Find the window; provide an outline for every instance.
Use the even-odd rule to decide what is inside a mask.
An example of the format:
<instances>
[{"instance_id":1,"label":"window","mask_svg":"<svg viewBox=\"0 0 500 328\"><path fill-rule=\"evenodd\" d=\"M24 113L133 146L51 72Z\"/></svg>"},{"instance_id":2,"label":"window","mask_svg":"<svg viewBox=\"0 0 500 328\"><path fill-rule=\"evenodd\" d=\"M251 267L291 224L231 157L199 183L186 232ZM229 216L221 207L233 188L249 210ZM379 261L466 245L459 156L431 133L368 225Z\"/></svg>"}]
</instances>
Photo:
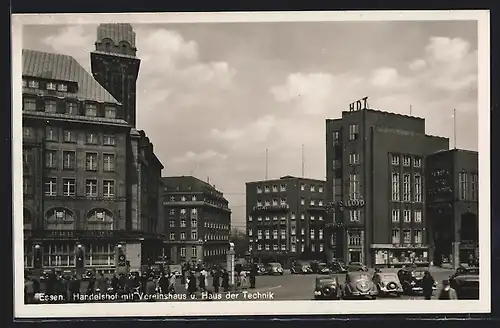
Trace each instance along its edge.
<instances>
[{"instance_id":1,"label":"window","mask_svg":"<svg viewBox=\"0 0 500 328\"><path fill-rule=\"evenodd\" d=\"M324 246L325 245L321 244L319 246L319 251L322 252L324 251Z\"/></svg>"},{"instance_id":2,"label":"window","mask_svg":"<svg viewBox=\"0 0 500 328\"><path fill-rule=\"evenodd\" d=\"M333 131L333 137L332 139L333 145L338 145L340 142L340 133L339 131L335 131L334 133Z\"/></svg>"},{"instance_id":3,"label":"window","mask_svg":"<svg viewBox=\"0 0 500 328\"><path fill-rule=\"evenodd\" d=\"M258 236L258 239L262 239L262 230L258 230L257 232Z\"/></svg>"},{"instance_id":4,"label":"window","mask_svg":"<svg viewBox=\"0 0 500 328\"><path fill-rule=\"evenodd\" d=\"M98 154L96 153L86 153L86 170L89 171L97 171L97 166L98 160L97 158Z\"/></svg>"},{"instance_id":5,"label":"window","mask_svg":"<svg viewBox=\"0 0 500 328\"><path fill-rule=\"evenodd\" d=\"M324 205L323 203L324 202L320 200L319 202L318 200L318 206L320 206L320 207Z\"/></svg>"},{"instance_id":6,"label":"window","mask_svg":"<svg viewBox=\"0 0 500 328\"><path fill-rule=\"evenodd\" d=\"M50 141L56 142L59 140L58 136L58 132L57 128L51 127L47 127L46 130L45 140Z\"/></svg>"},{"instance_id":7,"label":"window","mask_svg":"<svg viewBox=\"0 0 500 328\"><path fill-rule=\"evenodd\" d=\"M305 191L305 184L301 184L300 189L302 190L300 191Z\"/></svg>"},{"instance_id":8,"label":"window","mask_svg":"<svg viewBox=\"0 0 500 328\"><path fill-rule=\"evenodd\" d=\"M175 209L171 209L170 208L169 213L171 216L175 215L176 210Z\"/></svg>"},{"instance_id":9,"label":"window","mask_svg":"<svg viewBox=\"0 0 500 328\"><path fill-rule=\"evenodd\" d=\"M49 90L56 90L56 84L51 82L48 82L46 85L46 89Z\"/></svg>"},{"instance_id":10,"label":"window","mask_svg":"<svg viewBox=\"0 0 500 328\"><path fill-rule=\"evenodd\" d=\"M105 109L105 117L108 118L112 118L112 119L116 118L116 108L112 106L106 106Z\"/></svg>"},{"instance_id":11,"label":"window","mask_svg":"<svg viewBox=\"0 0 500 328\"><path fill-rule=\"evenodd\" d=\"M305 250L305 245L303 244L301 244L301 252L304 252Z\"/></svg>"},{"instance_id":12,"label":"window","mask_svg":"<svg viewBox=\"0 0 500 328\"><path fill-rule=\"evenodd\" d=\"M260 186L256 188L258 194L261 194L263 192L262 187L260 187Z\"/></svg>"},{"instance_id":13,"label":"window","mask_svg":"<svg viewBox=\"0 0 500 328\"><path fill-rule=\"evenodd\" d=\"M103 138L103 145L110 146L114 146L115 144L115 136L111 135L104 135Z\"/></svg>"},{"instance_id":14,"label":"window","mask_svg":"<svg viewBox=\"0 0 500 328\"><path fill-rule=\"evenodd\" d=\"M349 210L349 218L351 222L356 222L360 221L360 210L358 209L353 209Z\"/></svg>"},{"instance_id":15,"label":"window","mask_svg":"<svg viewBox=\"0 0 500 328\"><path fill-rule=\"evenodd\" d=\"M400 210L398 209L393 209L391 212L392 222L399 222L400 220Z\"/></svg>"},{"instance_id":16,"label":"window","mask_svg":"<svg viewBox=\"0 0 500 328\"><path fill-rule=\"evenodd\" d=\"M333 179L332 188L332 201L335 202L341 199L342 186L342 182L341 179Z\"/></svg>"},{"instance_id":17,"label":"window","mask_svg":"<svg viewBox=\"0 0 500 328\"><path fill-rule=\"evenodd\" d=\"M301 235L304 236L305 234L305 228L301 228Z\"/></svg>"},{"instance_id":18,"label":"window","mask_svg":"<svg viewBox=\"0 0 500 328\"><path fill-rule=\"evenodd\" d=\"M305 214L302 213L301 216L301 220L305 220Z\"/></svg>"},{"instance_id":19,"label":"window","mask_svg":"<svg viewBox=\"0 0 500 328\"><path fill-rule=\"evenodd\" d=\"M400 159L399 155L391 155L391 164L393 165L397 165L395 166L399 165L400 161Z\"/></svg>"},{"instance_id":20,"label":"window","mask_svg":"<svg viewBox=\"0 0 500 328\"><path fill-rule=\"evenodd\" d=\"M266 192L264 193L269 193L270 191L270 190L269 186L265 186L264 191Z\"/></svg>"},{"instance_id":21,"label":"window","mask_svg":"<svg viewBox=\"0 0 500 328\"><path fill-rule=\"evenodd\" d=\"M403 177L403 201L406 202L410 202L411 200L411 192L410 175L408 174L404 174Z\"/></svg>"},{"instance_id":22,"label":"window","mask_svg":"<svg viewBox=\"0 0 500 328\"><path fill-rule=\"evenodd\" d=\"M33 154L32 149L23 149L23 165L31 165L33 162Z\"/></svg>"},{"instance_id":23,"label":"window","mask_svg":"<svg viewBox=\"0 0 500 328\"><path fill-rule=\"evenodd\" d=\"M314 229L310 229L310 239L313 240L315 239L315 231Z\"/></svg>"},{"instance_id":24,"label":"window","mask_svg":"<svg viewBox=\"0 0 500 328\"><path fill-rule=\"evenodd\" d=\"M66 114L69 115L78 115L78 104L75 102L67 102L66 105Z\"/></svg>"},{"instance_id":25,"label":"window","mask_svg":"<svg viewBox=\"0 0 500 328\"><path fill-rule=\"evenodd\" d=\"M323 229L319 229L318 232L318 236L321 241L323 238Z\"/></svg>"},{"instance_id":26,"label":"window","mask_svg":"<svg viewBox=\"0 0 500 328\"><path fill-rule=\"evenodd\" d=\"M316 245L314 244L312 245L311 246L311 250L312 252L316 252Z\"/></svg>"},{"instance_id":27,"label":"window","mask_svg":"<svg viewBox=\"0 0 500 328\"><path fill-rule=\"evenodd\" d=\"M286 239L286 230L281 230L280 233L281 239Z\"/></svg>"},{"instance_id":28,"label":"window","mask_svg":"<svg viewBox=\"0 0 500 328\"><path fill-rule=\"evenodd\" d=\"M460 200L464 200L467 199L467 173L464 171L463 171L459 173L459 198Z\"/></svg>"},{"instance_id":29,"label":"window","mask_svg":"<svg viewBox=\"0 0 500 328\"><path fill-rule=\"evenodd\" d=\"M192 246L191 252L191 256L195 258L197 257L197 248L196 246Z\"/></svg>"},{"instance_id":30,"label":"window","mask_svg":"<svg viewBox=\"0 0 500 328\"><path fill-rule=\"evenodd\" d=\"M270 250L270 245L268 244L265 245L265 250L268 251Z\"/></svg>"},{"instance_id":31,"label":"window","mask_svg":"<svg viewBox=\"0 0 500 328\"><path fill-rule=\"evenodd\" d=\"M311 215L310 217L310 221L315 221L315 216Z\"/></svg>"},{"instance_id":32,"label":"window","mask_svg":"<svg viewBox=\"0 0 500 328\"><path fill-rule=\"evenodd\" d=\"M422 222L422 211L420 210L414 210L414 222L418 223Z\"/></svg>"},{"instance_id":33,"label":"window","mask_svg":"<svg viewBox=\"0 0 500 328\"><path fill-rule=\"evenodd\" d=\"M47 196L56 196L57 194L57 178L47 178L44 183L44 194Z\"/></svg>"},{"instance_id":34,"label":"window","mask_svg":"<svg viewBox=\"0 0 500 328\"><path fill-rule=\"evenodd\" d=\"M319 193L323 193L324 189L323 187L319 187L318 190Z\"/></svg>"},{"instance_id":35,"label":"window","mask_svg":"<svg viewBox=\"0 0 500 328\"><path fill-rule=\"evenodd\" d=\"M33 131L31 127L23 127L23 137L26 138L31 138L33 134Z\"/></svg>"},{"instance_id":36,"label":"window","mask_svg":"<svg viewBox=\"0 0 500 328\"><path fill-rule=\"evenodd\" d=\"M63 133L63 141L69 143L75 143L76 141L76 135L73 131L65 130Z\"/></svg>"},{"instance_id":37,"label":"window","mask_svg":"<svg viewBox=\"0 0 500 328\"><path fill-rule=\"evenodd\" d=\"M274 192L278 192L278 186L277 185L273 185L272 187L272 191Z\"/></svg>"},{"instance_id":38,"label":"window","mask_svg":"<svg viewBox=\"0 0 500 328\"><path fill-rule=\"evenodd\" d=\"M170 240L175 240L175 233L171 232L169 235Z\"/></svg>"},{"instance_id":39,"label":"window","mask_svg":"<svg viewBox=\"0 0 500 328\"><path fill-rule=\"evenodd\" d=\"M310 206L315 206L315 200L311 200L310 202Z\"/></svg>"},{"instance_id":40,"label":"window","mask_svg":"<svg viewBox=\"0 0 500 328\"><path fill-rule=\"evenodd\" d=\"M192 208L191 211L191 216L196 216L197 214L197 209L196 208Z\"/></svg>"},{"instance_id":41,"label":"window","mask_svg":"<svg viewBox=\"0 0 500 328\"><path fill-rule=\"evenodd\" d=\"M305 205L305 199L303 198L300 199L300 204L303 205Z\"/></svg>"},{"instance_id":42,"label":"window","mask_svg":"<svg viewBox=\"0 0 500 328\"><path fill-rule=\"evenodd\" d=\"M39 87L39 83L38 81L30 80L28 84L29 88L33 88L38 89Z\"/></svg>"},{"instance_id":43,"label":"window","mask_svg":"<svg viewBox=\"0 0 500 328\"><path fill-rule=\"evenodd\" d=\"M277 199L273 199L272 201L272 205L275 206L279 205L278 204L278 200Z\"/></svg>"},{"instance_id":44,"label":"window","mask_svg":"<svg viewBox=\"0 0 500 328\"><path fill-rule=\"evenodd\" d=\"M259 244L258 243L257 248L259 251L262 250L262 246L263 245Z\"/></svg>"},{"instance_id":45,"label":"window","mask_svg":"<svg viewBox=\"0 0 500 328\"><path fill-rule=\"evenodd\" d=\"M32 178L27 176L23 176L23 194L27 195L31 195L33 192L33 183Z\"/></svg>"},{"instance_id":46,"label":"window","mask_svg":"<svg viewBox=\"0 0 500 328\"><path fill-rule=\"evenodd\" d=\"M278 230L274 229L276 230L273 230L273 239L278 239Z\"/></svg>"},{"instance_id":47,"label":"window","mask_svg":"<svg viewBox=\"0 0 500 328\"><path fill-rule=\"evenodd\" d=\"M185 232L181 232L180 235L180 240L185 240L186 238L186 233Z\"/></svg>"},{"instance_id":48,"label":"window","mask_svg":"<svg viewBox=\"0 0 500 328\"><path fill-rule=\"evenodd\" d=\"M285 244L281 244L281 250L284 251L286 250L286 245Z\"/></svg>"},{"instance_id":49,"label":"window","mask_svg":"<svg viewBox=\"0 0 500 328\"><path fill-rule=\"evenodd\" d=\"M399 174L397 173L392 173L392 201L399 201L400 199L400 191L399 186L400 188L399 178Z\"/></svg>"},{"instance_id":50,"label":"window","mask_svg":"<svg viewBox=\"0 0 500 328\"><path fill-rule=\"evenodd\" d=\"M406 244L410 244L411 242L411 231L409 230L404 230L403 233L403 243Z\"/></svg>"},{"instance_id":51,"label":"window","mask_svg":"<svg viewBox=\"0 0 500 328\"><path fill-rule=\"evenodd\" d=\"M293 211L291 214L291 220L295 220L296 218L295 214Z\"/></svg>"},{"instance_id":52,"label":"window","mask_svg":"<svg viewBox=\"0 0 500 328\"><path fill-rule=\"evenodd\" d=\"M338 159L334 159L332 162L332 167L333 169L337 169L341 168L341 161Z\"/></svg>"},{"instance_id":53,"label":"window","mask_svg":"<svg viewBox=\"0 0 500 328\"><path fill-rule=\"evenodd\" d=\"M75 170L76 168L76 153L73 151L63 151L63 169L66 170Z\"/></svg>"},{"instance_id":54,"label":"window","mask_svg":"<svg viewBox=\"0 0 500 328\"><path fill-rule=\"evenodd\" d=\"M359 232L348 232L348 245L351 246L361 246L361 233Z\"/></svg>"},{"instance_id":55,"label":"window","mask_svg":"<svg viewBox=\"0 0 500 328\"><path fill-rule=\"evenodd\" d=\"M86 116L95 117L97 116L97 106L94 104L86 104L85 106Z\"/></svg>"},{"instance_id":56,"label":"window","mask_svg":"<svg viewBox=\"0 0 500 328\"><path fill-rule=\"evenodd\" d=\"M114 197L115 195L115 181L111 180L104 180L103 183L103 197L110 198Z\"/></svg>"},{"instance_id":57,"label":"window","mask_svg":"<svg viewBox=\"0 0 500 328\"><path fill-rule=\"evenodd\" d=\"M186 214L186 209L181 209L180 212L181 216L185 216Z\"/></svg>"},{"instance_id":58,"label":"window","mask_svg":"<svg viewBox=\"0 0 500 328\"><path fill-rule=\"evenodd\" d=\"M313 192L315 192L315 186L313 185L310 186L310 191Z\"/></svg>"},{"instance_id":59,"label":"window","mask_svg":"<svg viewBox=\"0 0 500 328\"><path fill-rule=\"evenodd\" d=\"M182 257L186 257L186 247L182 246L180 249L180 256Z\"/></svg>"},{"instance_id":60,"label":"window","mask_svg":"<svg viewBox=\"0 0 500 328\"><path fill-rule=\"evenodd\" d=\"M358 139L359 131L359 126L356 124L353 124L349 125L349 140L356 140Z\"/></svg>"},{"instance_id":61,"label":"window","mask_svg":"<svg viewBox=\"0 0 500 328\"><path fill-rule=\"evenodd\" d=\"M415 174L414 177L414 202L422 202L422 178L419 174Z\"/></svg>"},{"instance_id":62,"label":"window","mask_svg":"<svg viewBox=\"0 0 500 328\"><path fill-rule=\"evenodd\" d=\"M471 185L472 199L473 201L477 201L478 199L478 174L476 173L471 175Z\"/></svg>"},{"instance_id":63,"label":"window","mask_svg":"<svg viewBox=\"0 0 500 328\"><path fill-rule=\"evenodd\" d=\"M276 216L274 216L273 219L273 221L278 221L278 217Z\"/></svg>"},{"instance_id":64,"label":"window","mask_svg":"<svg viewBox=\"0 0 500 328\"><path fill-rule=\"evenodd\" d=\"M175 227L175 220L170 220L170 225L168 226L172 227Z\"/></svg>"},{"instance_id":65,"label":"window","mask_svg":"<svg viewBox=\"0 0 500 328\"><path fill-rule=\"evenodd\" d=\"M96 144L98 143L97 134L92 132L88 132L86 135L86 143L89 144Z\"/></svg>"},{"instance_id":66,"label":"window","mask_svg":"<svg viewBox=\"0 0 500 328\"><path fill-rule=\"evenodd\" d=\"M291 235L294 236L296 235L296 228L297 227L293 226L291 228Z\"/></svg>"},{"instance_id":67,"label":"window","mask_svg":"<svg viewBox=\"0 0 500 328\"><path fill-rule=\"evenodd\" d=\"M356 200L360 198L359 178L359 174L357 173L351 173L349 176L349 199L352 200Z\"/></svg>"},{"instance_id":68,"label":"window","mask_svg":"<svg viewBox=\"0 0 500 328\"><path fill-rule=\"evenodd\" d=\"M269 230L265 230L265 237L266 239L270 239L270 231Z\"/></svg>"},{"instance_id":69,"label":"window","mask_svg":"<svg viewBox=\"0 0 500 328\"><path fill-rule=\"evenodd\" d=\"M45 167L48 168L56 168L57 164L57 151L53 150L46 150L45 155Z\"/></svg>"},{"instance_id":70,"label":"window","mask_svg":"<svg viewBox=\"0 0 500 328\"><path fill-rule=\"evenodd\" d=\"M258 207L262 207L262 201L261 200L257 200L257 204L256 202L257 206Z\"/></svg>"},{"instance_id":71,"label":"window","mask_svg":"<svg viewBox=\"0 0 500 328\"><path fill-rule=\"evenodd\" d=\"M352 153L350 154L349 155L349 163L350 165L354 165L359 164L359 153Z\"/></svg>"},{"instance_id":72,"label":"window","mask_svg":"<svg viewBox=\"0 0 500 328\"><path fill-rule=\"evenodd\" d=\"M398 229L393 229L392 232L392 243L395 244L399 244L400 242L400 230Z\"/></svg>"},{"instance_id":73,"label":"window","mask_svg":"<svg viewBox=\"0 0 500 328\"><path fill-rule=\"evenodd\" d=\"M181 202L185 202L186 201L186 197L184 196L181 197Z\"/></svg>"},{"instance_id":74,"label":"window","mask_svg":"<svg viewBox=\"0 0 500 328\"><path fill-rule=\"evenodd\" d=\"M111 172L115 171L115 155L113 154L103 154L103 163L104 165L103 170L107 172Z\"/></svg>"},{"instance_id":75,"label":"window","mask_svg":"<svg viewBox=\"0 0 500 328\"><path fill-rule=\"evenodd\" d=\"M24 87L22 88L27 87L27 84L28 86L27 80L23 79L22 82L22 87Z\"/></svg>"},{"instance_id":76,"label":"window","mask_svg":"<svg viewBox=\"0 0 500 328\"><path fill-rule=\"evenodd\" d=\"M198 232L194 231L192 232L191 233L191 240L197 240L198 238L197 233Z\"/></svg>"},{"instance_id":77,"label":"window","mask_svg":"<svg viewBox=\"0 0 500 328\"><path fill-rule=\"evenodd\" d=\"M412 159L408 156L403 156L403 165L406 166L410 166L411 160Z\"/></svg>"},{"instance_id":78,"label":"window","mask_svg":"<svg viewBox=\"0 0 500 328\"><path fill-rule=\"evenodd\" d=\"M36 111L36 100L32 98L24 98L23 101L23 110L28 111Z\"/></svg>"},{"instance_id":79,"label":"window","mask_svg":"<svg viewBox=\"0 0 500 328\"><path fill-rule=\"evenodd\" d=\"M280 203L280 205L284 206L287 205L287 201L286 198L281 198Z\"/></svg>"},{"instance_id":80,"label":"window","mask_svg":"<svg viewBox=\"0 0 500 328\"><path fill-rule=\"evenodd\" d=\"M66 196L75 196L76 194L76 180L73 178L64 178L63 181L63 195Z\"/></svg>"},{"instance_id":81,"label":"window","mask_svg":"<svg viewBox=\"0 0 500 328\"><path fill-rule=\"evenodd\" d=\"M45 104L44 109L45 107L45 112L56 113L57 109L57 104L55 100L45 100Z\"/></svg>"},{"instance_id":82,"label":"window","mask_svg":"<svg viewBox=\"0 0 500 328\"><path fill-rule=\"evenodd\" d=\"M405 222L411 222L411 210L405 210L407 209L403 210L404 223Z\"/></svg>"},{"instance_id":83,"label":"window","mask_svg":"<svg viewBox=\"0 0 500 328\"><path fill-rule=\"evenodd\" d=\"M323 221L323 219L324 221L323 216L318 216L318 220L321 221Z\"/></svg>"},{"instance_id":84,"label":"window","mask_svg":"<svg viewBox=\"0 0 500 328\"><path fill-rule=\"evenodd\" d=\"M265 221L270 221L270 217L268 216L266 216L265 219Z\"/></svg>"},{"instance_id":85,"label":"window","mask_svg":"<svg viewBox=\"0 0 500 328\"><path fill-rule=\"evenodd\" d=\"M421 230L418 229L413 231L413 237L414 243L418 244L422 244L422 230Z\"/></svg>"},{"instance_id":86,"label":"window","mask_svg":"<svg viewBox=\"0 0 500 328\"><path fill-rule=\"evenodd\" d=\"M58 91L67 92L68 88L67 90L67 85L63 84L59 84L58 87Z\"/></svg>"},{"instance_id":87,"label":"window","mask_svg":"<svg viewBox=\"0 0 500 328\"><path fill-rule=\"evenodd\" d=\"M197 201L197 198L194 194L192 197L192 201ZM192 209L195 211L196 213L196 209Z\"/></svg>"},{"instance_id":88,"label":"window","mask_svg":"<svg viewBox=\"0 0 500 328\"><path fill-rule=\"evenodd\" d=\"M257 221L260 221L258 222L262 221L262 217L258 216L260 217L257 217Z\"/></svg>"},{"instance_id":89,"label":"window","mask_svg":"<svg viewBox=\"0 0 500 328\"><path fill-rule=\"evenodd\" d=\"M253 230L252 229L248 229L248 236L252 236L253 234Z\"/></svg>"},{"instance_id":90,"label":"window","mask_svg":"<svg viewBox=\"0 0 500 328\"><path fill-rule=\"evenodd\" d=\"M86 196L89 197L97 197L98 193L98 188L97 183L98 183L96 179L87 179L86 182Z\"/></svg>"},{"instance_id":91,"label":"window","mask_svg":"<svg viewBox=\"0 0 500 328\"><path fill-rule=\"evenodd\" d=\"M280 190L281 192L285 192L286 190L286 184L281 184L280 186Z\"/></svg>"},{"instance_id":92,"label":"window","mask_svg":"<svg viewBox=\"0 0 500 328\"><path fill-rule=\"evenodd\" d=\"M183 228L187 227L186 226L186 220L185 219L181 219L180 223L180 227Z\"/></svg>"},{"instance_id":93,"label":"window","mask_svg":"<svg viewBox=\"0 0 500 328\"><path fill-rule=\"evenodd\" d=\"M414 158L413 165L415 167L421 167L422 162L421 158Z\"/></svg>"}]
</instances>

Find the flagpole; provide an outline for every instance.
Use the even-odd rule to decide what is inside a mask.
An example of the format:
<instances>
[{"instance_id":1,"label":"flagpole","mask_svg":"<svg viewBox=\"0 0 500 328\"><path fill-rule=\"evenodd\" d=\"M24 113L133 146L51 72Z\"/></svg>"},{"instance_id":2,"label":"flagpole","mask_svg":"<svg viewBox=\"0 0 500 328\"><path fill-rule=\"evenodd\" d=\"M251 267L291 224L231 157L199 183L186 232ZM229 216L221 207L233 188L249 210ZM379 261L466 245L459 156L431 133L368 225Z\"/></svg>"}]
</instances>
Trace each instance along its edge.
<instances>
[{"instance_id":1,"label":"flagpole","mask_svg":"<svg viewBox=\"0 0 500 328\"><path fill-rule=\"evenodd\" d=\"M301 161L302 169L301 167L302 171L302 178L304 178L305 174L305 165L304 148L304 144L302 144L301 151Z\"/></svg>"},{"instance_id":2,"label":"flagpole","mask_svg":"<svg viewBox=\"0 0 500 328\"><path fill-rule=\"evenodd\" d=\"M268 150L266 147L265 154L265 180L269 179L268 178Z\"/></svg>"},{"instance_id":3,"label":"flagpole","mask_svg":"<svg viewBox=\"0 0 500 328\"><path fill-rule=\"evenodd\" d=\"M456 109L453 109L453 135L454 145L454 149L456 149L457 143L457 138L456 121Z\"/></svg>"}]
</instances>

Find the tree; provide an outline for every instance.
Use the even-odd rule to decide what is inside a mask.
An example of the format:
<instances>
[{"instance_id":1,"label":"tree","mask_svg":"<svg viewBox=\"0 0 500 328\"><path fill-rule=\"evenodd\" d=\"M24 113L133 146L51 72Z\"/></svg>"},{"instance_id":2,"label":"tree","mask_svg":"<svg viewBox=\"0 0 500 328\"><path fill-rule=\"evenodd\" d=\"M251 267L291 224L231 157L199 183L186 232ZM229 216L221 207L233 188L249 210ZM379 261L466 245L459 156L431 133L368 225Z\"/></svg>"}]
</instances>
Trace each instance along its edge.
<instances>
[{"instance_id":1,"label":"tree","mask_svg":"<svg viewBox=\"0 0 500 328\"><path fill-rule=\"evenodd\" d=\"M234 227L231 231L231 240L234 244L235 254L236 257L244 257L246 252L248 251L248 237L245 231L235 228Z\"/></svg>"}]
</instances>

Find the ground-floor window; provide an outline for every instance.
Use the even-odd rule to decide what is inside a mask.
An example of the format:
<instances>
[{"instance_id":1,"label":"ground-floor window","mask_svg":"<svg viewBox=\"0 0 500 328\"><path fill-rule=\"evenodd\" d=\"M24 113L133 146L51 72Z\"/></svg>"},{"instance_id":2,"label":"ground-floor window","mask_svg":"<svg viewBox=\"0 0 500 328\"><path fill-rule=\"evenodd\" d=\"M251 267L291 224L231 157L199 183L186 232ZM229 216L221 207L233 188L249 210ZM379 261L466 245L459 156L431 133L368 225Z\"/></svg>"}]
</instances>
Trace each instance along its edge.
<instances>
[{"instance_id":1,"label":"ground-floor window","mask_svg":"<svg viewBox=\"0 0 500 328\"><path fill-rule=\"evenodd\" d=\"M32 268L33 266L33 244L30 242L24 242L24 267L28 268Z\"/></svg>"},{"instance_id":2,"label":"ground-floor window","mask_svg":"<svg viewBox=\"0 0 500 328\"><path fill-rule=\"evenodd\" d=\"M115 244L102 243L104 244L89 244L85 245L85 266L108 266L115 265Z\"/></svg>"},{"instance_id":3,"label":"ground-floor window","mask_svg":"<svg viewBox=\"0 0 500 328\"><path fill-rule=\"evenodd\" d=\"M428 252L423 250L394 250L388 252L389 256L389 264L397 264L402 263L400 264L419 263L424 263L428 262Z\"/></svg>"},{"instance_id":4,"label":"ground-floor window","mask_svg":"<svg viewBox=\"0 0 500 328\"><path fill-rule=\"evenodd\" d=\"M75 266L75 244L68 242L60 242L58 243L52 243L43 245L43 265L47 267L60 267Z\"/></svg>"}]
</instances>

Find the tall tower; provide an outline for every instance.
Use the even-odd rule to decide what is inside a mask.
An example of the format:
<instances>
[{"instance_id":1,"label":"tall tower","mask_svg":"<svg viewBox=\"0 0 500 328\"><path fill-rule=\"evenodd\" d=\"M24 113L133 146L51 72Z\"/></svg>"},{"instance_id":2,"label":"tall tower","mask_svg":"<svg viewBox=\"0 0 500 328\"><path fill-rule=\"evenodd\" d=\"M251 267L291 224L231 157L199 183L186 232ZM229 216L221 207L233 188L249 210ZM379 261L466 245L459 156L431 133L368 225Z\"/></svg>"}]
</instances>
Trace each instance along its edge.
<instances>
[{"instance_id":1,"label":"tall tower","mask_svg":"<svg viewBox=\"0 0 500 328\"><path fill-rule=\"evenodd\" d=\"M135 128L136 124L136 82L139 72L140 60L136 56L137 49L135 44L136 36L131 25L127 23L115 23L113 24L100 24L97 30L97 39L95 43L95 50L91 54L91 67L94 78L115 97L118 101L122 103L122 112L117 115L124 119Z\"/></svg>"}]
</instances>

